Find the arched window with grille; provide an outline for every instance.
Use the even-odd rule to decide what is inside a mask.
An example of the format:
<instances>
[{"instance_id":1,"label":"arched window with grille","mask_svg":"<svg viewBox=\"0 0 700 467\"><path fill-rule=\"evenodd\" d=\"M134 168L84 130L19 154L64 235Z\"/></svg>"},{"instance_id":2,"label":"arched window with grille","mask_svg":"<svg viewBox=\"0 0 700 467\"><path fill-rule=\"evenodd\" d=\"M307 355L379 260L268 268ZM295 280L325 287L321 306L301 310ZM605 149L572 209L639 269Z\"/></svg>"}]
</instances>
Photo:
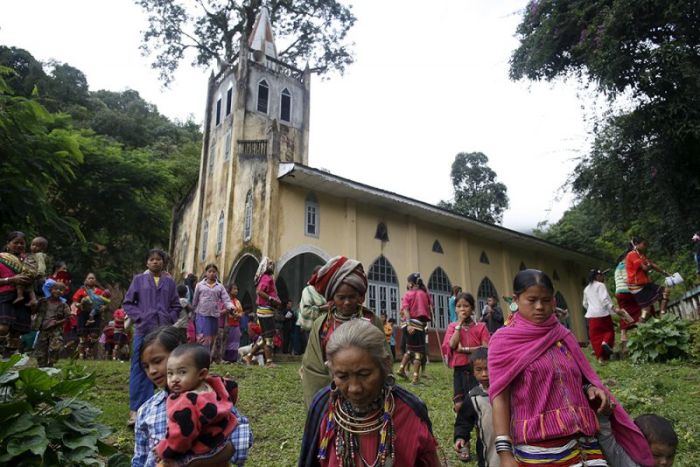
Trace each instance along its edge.
<instances>
[{"instance_id":1,"label":"arched window with grille","mask_svg":"<svg viewBox=\"0 0 700 467\"><path fill-rule=\"evenodd\" d=\"M488 297L494 297L498 300L498 293L494 285L488 277L485 277L481 282L478 289L477 294L477 308L474 313L476 321L481 318L481 313L486 304Z\"/></svg>"},{"instance_id":2,"label":"arched window with grille","mask_svg":"<svg viewBox=\"0 0 700 467\"><path fill-rule=\"evenodd\" d=\"M291 94L287 88L284 88L281 93L280 98L280 120L286 122L291 122L291 114L292 98Z\"/></svg>"},{"instance_id":3,"label":"arched window with grille","mask_svg":"<svg viewBox=\"0 0 700 467\"><path fill-rule=\"evenodd\" d=\"M398 281L396 273L393 267L386 257L382 255L372 264L368 272L368 283L367 306L378 315L385 313L388 319L393 317L398 323L399 319L399 296Z\"/></svg>"},{"instance_id":4,"label":"arched window with grille","mask_svg":"<svg viewBox=\"0 0 700 467\"><path fill-rule=\"evenodd\" d=\"M444 254L444 251L441 244L440 244L439 240L436 239L433 244L432 249L433 252L441 254Z\"/></svg>"},{"instance_id":5,"label":"arched window with grille","mask_svg":"<svg viewBox=\"0 0 700 467\"><path fill-rule=\"evenodd\" d=\"M434 306L433 321L432 325L439 329L446 329L449 323L449 312L448 303L451 293L451 283L448 276L441 267L437 267L432 273L428 282L428 290L431 295Z\"/></svg>"},{"instance_id":6,"label":"arched window with grille","mask_svg":"<svg viewBox=\"0 0 700 467\"><path fill-rule=\"evenodd\" d=\"M269 91L269 86L266 80L262 79L258 84L257 103L257 111L264 113L268 113Z\"/></svg>"},{"instance_id":7,"label":"arched window with grille","mask_svg":"<svg viewBox=\"0 0 700 467\"><path fill-rule=\"evenodd\" d=\"M224 213L222 209L219 216L217 228L216 247L216 255L222 254L221 253L223 245L224 220Z\"/></svg>"},{"instance_id":8,"label":"arched window with grille","mask_svg":"<svg viewBox=\"0 0 700 467\"><path fill-rule=\"evenodd\" d=\"M201 254L201 261L206 261L207 251L208 238L209 226L208 221L205 221L203 227L202 233Z\"/></svg>"},{"instance_id":9,"label":"arched window with grille","mask_svg":"<svg viewBox=\"0 0 700 467\"><path fill-rule=\"evenodd\" d=\"M244 212L244 241L250 241L252 234L253 203L252 192L253 191L249 190L246 196Z\"/></svg>"}]
</instances>

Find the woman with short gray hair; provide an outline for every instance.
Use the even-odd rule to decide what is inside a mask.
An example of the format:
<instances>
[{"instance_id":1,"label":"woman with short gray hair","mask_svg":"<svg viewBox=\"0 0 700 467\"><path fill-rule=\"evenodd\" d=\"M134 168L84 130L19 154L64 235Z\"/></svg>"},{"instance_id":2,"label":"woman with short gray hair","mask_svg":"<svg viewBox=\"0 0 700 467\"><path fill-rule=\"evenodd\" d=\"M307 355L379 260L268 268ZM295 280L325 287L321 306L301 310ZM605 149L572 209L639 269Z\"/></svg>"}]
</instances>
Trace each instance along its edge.
<instances>
[{"instance_id":1,"label":"woman with short gray hair","mask_svg":"<svg viewBox=\"0 0 700 467\"><path fill-rule=\"evenodd\" d=\"M298 466L356 466L358 455L362 465L387 466L391 465L438 466L437 443L432 432L432 427L425 404L416 396L397 385L391 370L391 356L386 347L384 333L366 319L356 319L343 324L333 333L326 347L327 364L332 377L332 383L316 394L308 413Z\"/></svg>"}]
</instances>

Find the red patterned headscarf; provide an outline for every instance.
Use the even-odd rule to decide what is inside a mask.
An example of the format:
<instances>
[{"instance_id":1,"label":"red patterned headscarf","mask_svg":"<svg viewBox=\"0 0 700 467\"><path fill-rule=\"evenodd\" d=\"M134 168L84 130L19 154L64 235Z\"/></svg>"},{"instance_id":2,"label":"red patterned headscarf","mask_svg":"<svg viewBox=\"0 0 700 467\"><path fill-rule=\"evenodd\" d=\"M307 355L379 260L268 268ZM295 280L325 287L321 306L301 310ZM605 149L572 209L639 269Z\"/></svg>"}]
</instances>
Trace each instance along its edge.
<instances>
[{"instance_id":1,"label":"red patterned headscarf","mask_svg":"<svg viewBox=\"0 0 700 467\"><path fill-rule=\"evenodd\" d=\"M342 256L338 256L331 259L316 273L311 278L309 282L314 288L328 300L332 299L340 285L344 283L354 288L360 295L364 295L367 290L367 278L362 265L359 261Z\"/></svg>"}]
</instances>

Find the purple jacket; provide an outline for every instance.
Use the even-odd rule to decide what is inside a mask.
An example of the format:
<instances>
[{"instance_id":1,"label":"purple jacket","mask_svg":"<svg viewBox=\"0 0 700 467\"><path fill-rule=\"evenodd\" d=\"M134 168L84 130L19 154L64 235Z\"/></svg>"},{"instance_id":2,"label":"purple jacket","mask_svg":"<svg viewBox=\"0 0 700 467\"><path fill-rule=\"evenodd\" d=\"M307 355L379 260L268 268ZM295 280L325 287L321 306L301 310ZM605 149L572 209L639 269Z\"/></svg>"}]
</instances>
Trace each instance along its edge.
<instances>
[{"instance_id":1,"label":"purple jacket","mask_svg":"<svg viewBox=\"0 0 700 467\"><path fill-rule=\"evenodd\" d=\"M181 310L175 282L170 275L163 273L160 277L157 287L151 272L145 272L134 277L123 301L123 308L129 317L135 324L136 329L135 333L142 336L162 325L173 325L178 318Z\"/></svg>"}]
</instances>

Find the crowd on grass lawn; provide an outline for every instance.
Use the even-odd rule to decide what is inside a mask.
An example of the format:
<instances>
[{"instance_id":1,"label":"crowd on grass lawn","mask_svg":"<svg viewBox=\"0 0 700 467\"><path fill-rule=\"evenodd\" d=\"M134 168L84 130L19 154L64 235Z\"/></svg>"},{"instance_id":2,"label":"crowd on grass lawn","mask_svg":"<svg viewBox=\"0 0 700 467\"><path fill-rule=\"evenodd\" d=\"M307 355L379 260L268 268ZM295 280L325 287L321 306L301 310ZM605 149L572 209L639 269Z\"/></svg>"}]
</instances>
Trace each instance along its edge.
<instances>
[{"instance_id":1,"label":"crowd on grass lawn","mask_svg":"<svg viewBox=\"0 0 700 467\"><path fill-rule=\"evenodd\" d=\"M208 264L200 279L189 273L179 286L167 271L168 254L155 248L146 254L145 271L135 276L120 302L89 272L79 286L72 279L67 264L49 259L49 240L39 236L29 241L22 232L11 232L0 255L0 349L5 357L16 352L33 353L40 367L52 366L60 357L130 360L128 424L135 429L134 466L177 465L244 465L253 442L254 421L237 411L238 389L235 381L210 373L212 362L258 364L274 371L276 354L302 354L300 395L308 409L298 466L444 466L444 452L437 444L426 404L398 382L428 384L422 377L428 356L426 336L434 314L433 303L419 272L409 275L401 304L399 324L363 306L369 283L361 262L341 255L315 268L297 303L281 301L274 282L275 262L263 257L253 279L256 287L255 308L243 309L236 285L221 283L217 264ZM499 298L490 296L477 322L474 296L456 286L449 301L450 322L442 341L441 354L453 372L454 446L459 460L485 466L671 466L679 441L669 421L655 414L639 414L633 420L599 378L568 326L568 311L557 307L552 280L541 271L526 268L516 274L506 308L499 307ZM638 324L666 311L668 290L652 281L651 271L671 276L646 256L647 241L635 237L613 266L615 289L612 297L605 284L606 270L591 269L582 299L594 357L603 365L614 353L624 358L627 338ZM614 314L620 315L620 342L616 353ZM398 342L402 358L394 371ZM476 434L475 453L470 450L472 432ZM700 232L692 237L700 253ZM429 384L450 384L432 379ZM695 256L700 274L700 255Z\"/></svg>"}]
</instances>

